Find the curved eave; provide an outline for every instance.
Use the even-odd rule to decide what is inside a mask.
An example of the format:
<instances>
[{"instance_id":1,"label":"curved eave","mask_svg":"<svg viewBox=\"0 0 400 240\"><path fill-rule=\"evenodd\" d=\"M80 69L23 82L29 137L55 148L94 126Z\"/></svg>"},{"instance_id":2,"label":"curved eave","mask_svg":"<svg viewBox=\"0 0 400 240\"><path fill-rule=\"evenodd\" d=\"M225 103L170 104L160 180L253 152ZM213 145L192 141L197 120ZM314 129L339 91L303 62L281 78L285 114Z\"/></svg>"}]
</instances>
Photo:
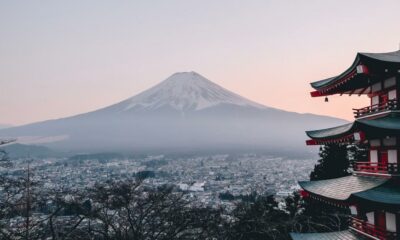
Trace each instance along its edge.
<instances>
[{"instance_id":1,"label":"curved eave","mask_svg":"<svg viewBox=\"0 0 400 240\"><path fill-rule=\"evenodd\" d=\"M378 65L392 67L400 67L400 51L394 51L396 52L380 53L357 53L356 57L351 66L344 72L337 76L317 81L310 83L311 87L315 89L316 91L310 93L314 97L330 95L338 93L342 93L360 88L366 87L371 83L368 81L363 81L367 79L365 77L368 72L369 66ZM356 68L360 65L362 66L360 69ZM355 86L351 86L352 83Z\"/></svg>"},{"instance_id":2,"label":"curved eave","mask_svg":"<svg viewBox=\"0 0 400 240\"><path fill-rule=\"evenodd\" d=\"M307 136L311 138L311 139L320 140L325 140L339 138L348 135L352 133L354 127L354 123L350 123L346 124L335 127L324 129L316 130L306 131Z\"/></svg>"},{"instance_id":3,"label":"curved eave","mask_svg":"<svg viewBox=\"0 0 400 240\"><path fill-rule=\"evenodd\" d=\"M357 119L355 122L346 124L331 128L323 129L318 130L306 131L307 136L311 138L317 144L322 144L326 143L337 142L350 141L354 139L354 133L359 132L364 133L370 136L383 136L400 135L400 113L389 113L378 118L374 118L370 119L367 118L363 119Z\"/></svg>"},{"instance_id":4,"label":"curved eave","mask_svg":"<svg viewBox=\"0 0 400 240\"><path fill-rule=\"evenodd\" d=\"M315 90L319 90L328 87L333 84L342 79L355 70L356 70L357 65L360 63L359 53L358 53L351 66L345 71L339 75L322 80L311 82L310 84Z\"/></svg>"},{"instance_id":5,"label":"curved eave","mask_svg":"<svg viewBox=\"0 0 400 240\"><path fill-rule=\"evenodd\" d=\"M344 230L346 231L329 232L323 233L290 233L290 237L294 240L361 240L368 239L364 237L349 230Z\"/></svg>"},{"instance_id":6,"label":"curved eave","mask_svg":"<svg viewBox=\"0 0 400 240\"><path fill-rule=\"evenodd\" d=\"M368 58L372 60L373 61L375 61L383 63L396 64L400 64L400 50L397 51L384 53L357 53L364 58Z\"/></svg>"},{"instance_id":7,"label":"curved eave","mask_svg":"<svg viewBox=\"0 0 400 240\"><path fill-rule=\"evenodd\" d=\"M389 180L382 178L361 176L350 175L352 176L349 176L327 180L309 181L298 182L302 189L309 193L328 199L335 201L346 201L350 198L352 194L365 191L374 188L383 184Z\"/></svg>"},{"instance_id":8,"label":"curved eave","mask_svg":"<svg viewBox=\"0 0 400 240\"><path fill-rule=\"evenodd\" d=\"M391 181L386 182L386 183L371 189L353 194L354 198L356 198L373 203L377 203L381 205L385 205L386 207L399 209L400 207L400 186L399 184L392 181Z\"/></svg>"}]
</instances>

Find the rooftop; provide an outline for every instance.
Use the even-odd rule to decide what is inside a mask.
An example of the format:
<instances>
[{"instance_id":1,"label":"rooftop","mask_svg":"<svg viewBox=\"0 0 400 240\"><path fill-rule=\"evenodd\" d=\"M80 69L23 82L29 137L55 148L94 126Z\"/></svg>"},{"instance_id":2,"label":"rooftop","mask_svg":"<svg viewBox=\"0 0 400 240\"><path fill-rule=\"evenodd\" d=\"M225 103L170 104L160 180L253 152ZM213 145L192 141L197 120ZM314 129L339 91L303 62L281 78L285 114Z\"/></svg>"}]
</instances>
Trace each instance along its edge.
<instances>
[{"instance_id":1,"label":"rooftop","mask_svg":"<svg viewBox=\"0 0 400 240\"><path fill-rule=\"evenodd\" d=\"M399 73L400 67L400 50L398 51L383 53L357 53L356 57L351 66L344 72L336 76L317 81L311 83L311 86L316 90L310 94L315 97L335 94L340 93L355 93L360 94L369 93L370 89L366 89L376 81L378 81L380 76L390 76Z\"/></svg>"},{"instance_id":2,"label":"rooftop","mask_svg":"<svg viewBox=\"0 0 400 240\"><path fill-rule=\"evenodd\" d=\"M299 182L299 185L306 191L319 196L335 200L341 201L345 201L349 199L352 194L361 192L366 191L381 185L388 181L387 179L374 177L360 176L353 175L349 176L327 180L309 181L305 181Z\"/></svg>"},{"instance_id":3,"label":"rooftop","mask_svg":"<svg viewBox=\"0 0 400 240\"><path fill-rule=\"evenodd\" d=\"M359 239L361 240L368 239L364 237L353 232L349 230L344 230L346 231L329 232L325 233L292 233L290 234L292 239L295 240L355 240Z\"/></svg>"}]
</instances>

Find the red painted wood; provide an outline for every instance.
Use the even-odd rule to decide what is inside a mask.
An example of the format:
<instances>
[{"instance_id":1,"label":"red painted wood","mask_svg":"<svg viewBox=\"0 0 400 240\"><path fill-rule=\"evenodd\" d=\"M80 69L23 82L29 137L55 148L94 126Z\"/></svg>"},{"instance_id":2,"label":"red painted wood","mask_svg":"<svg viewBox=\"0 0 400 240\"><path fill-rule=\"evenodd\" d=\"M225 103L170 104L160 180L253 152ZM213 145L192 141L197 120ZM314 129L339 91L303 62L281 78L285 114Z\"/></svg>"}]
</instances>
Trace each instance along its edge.
<instances>
[{"instance_id":1,"label":"red painted wood","mask_svg":"<svg viewBox=\"0 0 400 240\"><path fill-rule=\"evenodd\" d=\"M378 158L379 163L386 165L387 165L388 161L388 151L386 150L380 150L379 153L379 160Z\"/></svg>"},{"instance_id":2,"label":"red painted wood","mask_svg":"<svg viewBox=\"0 0 400 240\"><path fill-rule=\"evenodd\" d=\"M310 91L311 97L316 97L327 96L327 95L322 93L319 91L312 91L311 93Z\"/></svg>"},{"instance_id":3,"label":"red painted wood","mask_svg":"<svg viewBox=\"0 0 400 240\"><path fill-rule=\"evenodd\" d=\"M306 198L308 198L309 197L309 193L306 191L302 189L299 191L301 197Z\"/></svg>"},{"instance_id":4,"label":"red painted wood","mask_svg":"<svg viewBox=\"0 0 400 240\"><path fill-rule=\"evenodd\" d=\"M386 230L386 219L385 212L381 211L376 211L375 214L375 226L376 226L381 229L384 230Z\"/></svg>"},{"instance_id":5,"label":"red painted wood","mask_svg":"<svg viewBox=\"0 0 400 240\"><path fill-rule=\"evenodd\" d=\"M379 98L379 103L382 104L389 102L388 101L388 94L386 91L385 93L380 95Z\"/></svg>"},{"instance_id":6,"label":"red painted wood","mask_svg":"<svg viewBox=\"0 0 400 240\"><path fill-rule=\"evenodd\" d=\"M384 228L377 226L379 225L374 225L367 222L358 218L352 217L351 220L351 227L352 227L360 231L373 236L379 239L386 240L398 239L397 236L397 232L390 232L386 230L386 226L382 227ZM376 217L375 219L375 223L376 223Z\"/></svg>"},{"instance_id":7,"label":"red painted wood","mask_svg":"<svg viewBox=\"0 0 400 240\"><path fill-rule=\"evenodd\" d=\"M306 145L319 145L316 140L312 139L308 140L306 140Z\"/></svg>"}]
</instances>

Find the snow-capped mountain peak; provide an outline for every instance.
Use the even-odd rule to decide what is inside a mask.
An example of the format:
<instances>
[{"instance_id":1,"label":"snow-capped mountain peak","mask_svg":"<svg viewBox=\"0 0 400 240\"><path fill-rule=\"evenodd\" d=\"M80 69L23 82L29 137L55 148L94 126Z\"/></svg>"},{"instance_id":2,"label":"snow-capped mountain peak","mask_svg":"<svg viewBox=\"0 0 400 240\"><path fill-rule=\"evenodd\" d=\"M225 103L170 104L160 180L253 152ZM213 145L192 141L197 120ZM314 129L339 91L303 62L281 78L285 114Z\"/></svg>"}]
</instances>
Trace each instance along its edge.
<instances>
[{"instance_id":1,"label":"snow-capped mountain peak","mask_svg":"<svg viewBox=\"0 0 400 240\"><path fill-rule=\"evenodd\" d=\"M256 103L242 97L214 83L197 73L192 71L193 72L182 72L176 73L157 85L125 101L123 111L127 111L133 109L141 109L152 110L164 107L171 107L177 110L184 111L192 111L199 110L214 106L221 104L230 104L242 106L250 106L260 108L267 108L264 106Z\"/></svg>"},{"instance_id":2,"label":"snow-capped mountain peak","mask_svg":"<svg viewBox=\"0 0 400 240\"><path fill-rule=\"evenodd\" d=\"M177 73L150 89L124 101L94 111L56 120L52 120L0 130L0 135L7 138L15 138L22 139L26 143L46 145L68 151L87 152L123 151L144 152L149 153L163 151L171 152L178 151L208 151L213 150L234 151L243 150L247 152L255 150L280 151L284 153L297 149L303 151L304 129L325 128L332 125L345 124L343 120L307 114L300 114L267 107L248 100L215 84L194 72Z\"/></svg>"}]
</instances>

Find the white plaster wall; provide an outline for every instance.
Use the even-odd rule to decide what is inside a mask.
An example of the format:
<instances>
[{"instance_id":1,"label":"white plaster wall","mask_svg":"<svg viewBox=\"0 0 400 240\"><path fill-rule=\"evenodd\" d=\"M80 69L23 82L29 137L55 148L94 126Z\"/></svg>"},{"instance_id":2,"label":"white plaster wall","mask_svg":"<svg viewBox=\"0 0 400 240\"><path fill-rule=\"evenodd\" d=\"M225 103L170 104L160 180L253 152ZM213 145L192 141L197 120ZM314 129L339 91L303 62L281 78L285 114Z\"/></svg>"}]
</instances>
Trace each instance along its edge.
<instances>
[{"instance_id":1,"label":"white plaster wall","mask_svg":"<svg viewBox=\"0 0 400 240\"><path fill-rule=\"evenodd\" d=\"M396 137L391 137L387 138L384 138L383 141L383 145L386 146L395 146L396 144Z\"/></svg>"},{"instance_id":2,"label":"white plaster wall","mask_svg":"<svg viewBox=\"0 0 400 240\"><path fill-rule=\"evenodd\" d=\"M375 147L380 146L380 139L372 139L374 140L370 140L370 146Z\"/></svg>"},{"instance_id":3,"label":"white plaster wall","mask_svg":"<svg viewBox=\"0 0 400 240\"><path fill-rule=\"evenodd\" d=\"M354 206L349 206L350 211L352 215L357 215L357 210L356 206L352 205Z\"/></svg>"},{"instance_id":4,"label":"white plaster wall","mask_svg":"<svg viewBox=\"0 0 400 240\"><path fill-rule=\"evenodd\" d=\"M372 92L376 92L382 90L382 86L381 82L379 82L377 83L372 85Z\"/></svg>"},{"instance_id":5,"label":"white plaster wall","mask_svg":"<svg viewBox=\"0 0 400 240\"><path fill-rule=\"evenodd\" d=\"M385 213L386 217L386 228L387 230L392 232L396 232L397 228L396 230L396 215L392 213L387 212Z\"/></svg>"},{"instance_id":6,"label":"white plaster wall","mask_svg":"<svg viewBox=\"0 0 400 240\"><path fill-rule=\"evenodd\" d=\"M396 91L397 90L392 90L388 92L388 99L391 100L396 99L397 96Z\"/></svg>"},{"instance_id":7,"label":"white plaster wall","mask_svg":"<svg viewBox=\"0 0 400 240\"><path fill-rule=\"evenodd\" d=\"M376 150L370 150L370 162L374 163L378 162L378 151Z\"/></svg>"},{"instance_id":8,"label":"white plaster wall","mask_svg":"<svg viewBox=\"0 0 400 240\"><path fill-rule=\"evenodd\" d=\"M396 85L396 78L394 77L393 77L386 79L384 82L384 87L387 88L391 87Z\"/></svg>"},{"instance_id":9,"label":"white plaster wall","mask_svg":"<svg viewBox=\"0 0 400 240\"><path fill-rule=\"evenodd\" d=\"M379 96L373 96L372 99L371 104L374 105L379 104Z\"/></svg>"},{"instance_id":10,"label":"white plaster wall","mask_svg":"<svg viewBox=\"0 0 400 240\"><path fill-rule=\"evenodd\" d=\"M370 212L366 213L368 223L375 225L373 224L375 224L374 217L374 212Z\"/></svg>"},{"instance_id":11,"label":"white plaster wall","mask_svg":"<svg viewBox=\"0 0 400 240\"><path fill-rule=\"evenodd\" d=\"M388 150L388 162L391 163L397 163L397 150Z\"/></svg>"}]
</instances>

